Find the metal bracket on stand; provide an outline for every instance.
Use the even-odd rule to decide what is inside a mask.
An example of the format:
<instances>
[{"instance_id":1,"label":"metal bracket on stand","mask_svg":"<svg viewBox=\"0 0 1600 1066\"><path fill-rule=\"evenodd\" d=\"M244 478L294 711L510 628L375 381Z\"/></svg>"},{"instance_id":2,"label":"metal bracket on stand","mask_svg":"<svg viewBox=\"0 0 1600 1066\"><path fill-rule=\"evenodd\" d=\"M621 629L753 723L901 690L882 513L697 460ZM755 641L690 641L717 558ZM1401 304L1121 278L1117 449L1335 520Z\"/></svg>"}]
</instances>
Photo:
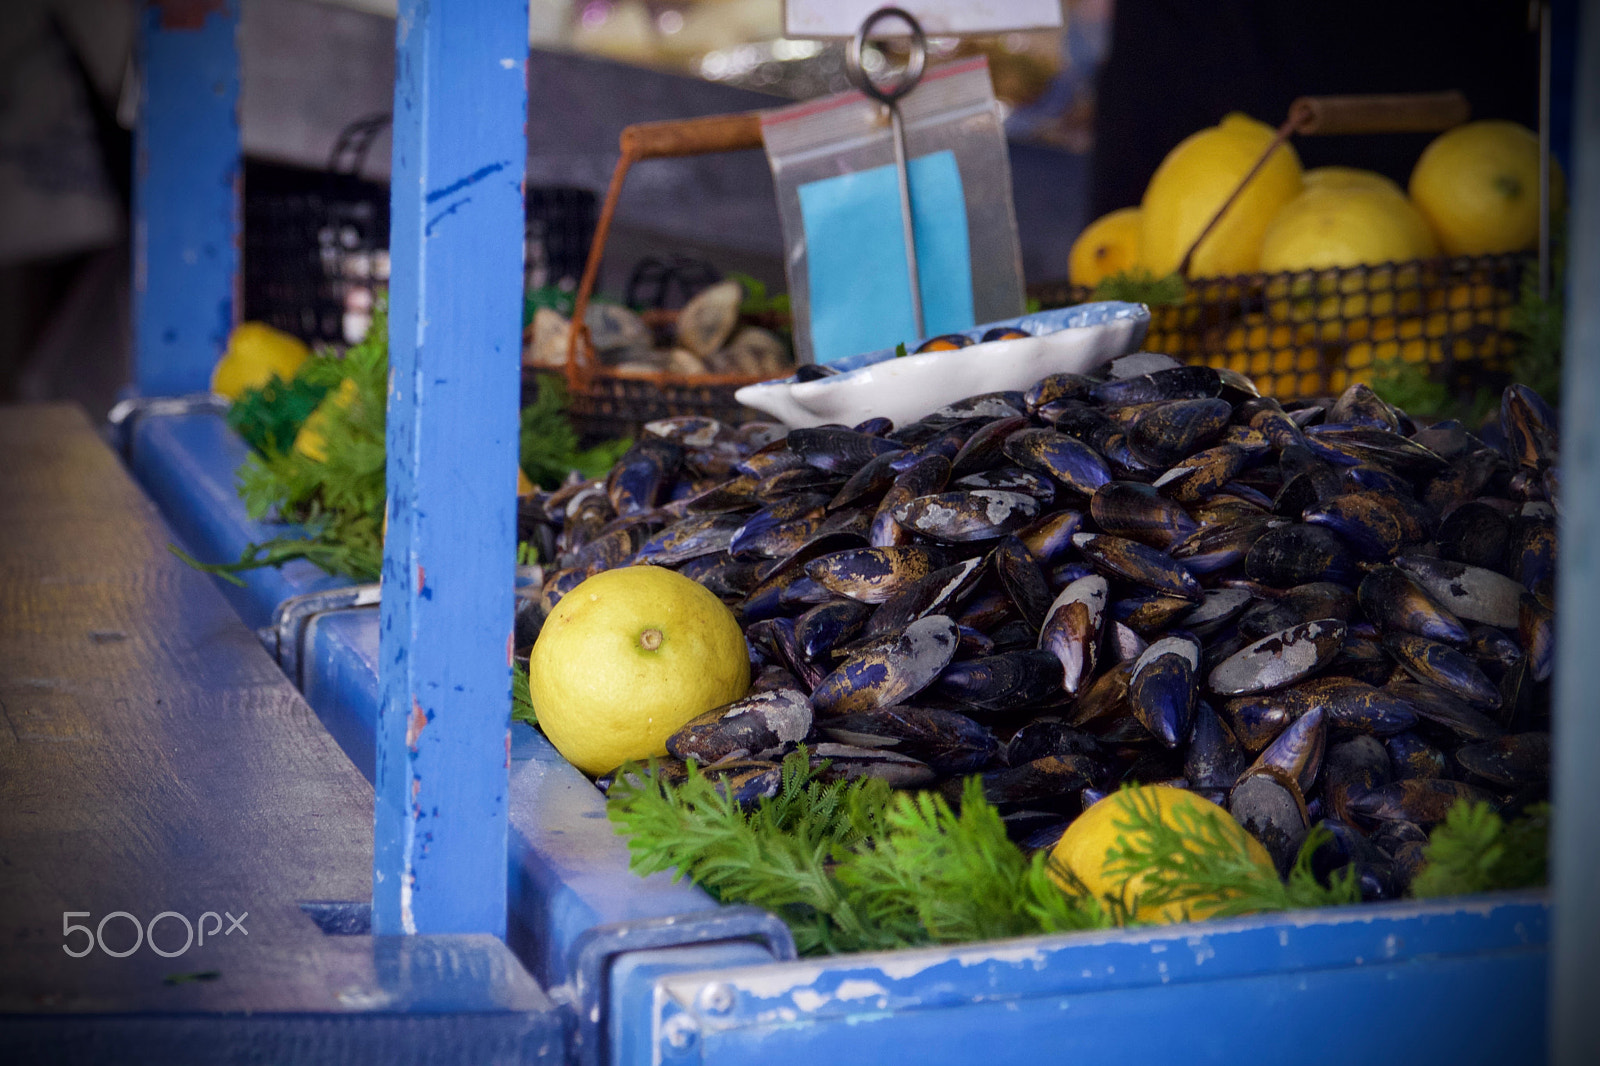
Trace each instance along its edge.
<instances>
[{"instance_id":1,"label":"metal bracket on stand","mask_svg":"<svg viewBox=\"0 0 1600 1066\"><path fill-rule=\"evenodd\" d=\"M113 406L106 418L108 442L116 453L126 461L129 457L134 429L140 419L150 416L176 416L207 412L225 415L229 407L229 401L221 395L207 392L170 396L140 396L121 400Z\"/></svg>"},{"instance_id":2,"label":"metal bracket on stand","mask_svg":"<svg viewBox=\"0 0 1600 1066\"><path fill-rule=\"evenodd\" d=\"M618 956L631 952L706 944L719 941L758 940L771 952L775 961L791 961L797 957L792 935L781 919L757 907L732 905L708 912L599 925L582 933L573 944L570 985L577 1023L571 1051L578 1066L599 1066L605 1059L607 969Z\"/></svg>"},{"instance_id":3,"label":"metal bracket on stand","mask_svg":"<svg viewBox=\"0 0 1600 1066\"><path fill-rule=\"evenodd\" d=\"M377 605L380 601L380 583L370 583L309 593L292 597L280 603L274 612L272 624L262 635L264 644L274 653L280 666L298 690L304 691L304 635L309 622L316 616L330 611Z\"/></svg>"}]
</instances>

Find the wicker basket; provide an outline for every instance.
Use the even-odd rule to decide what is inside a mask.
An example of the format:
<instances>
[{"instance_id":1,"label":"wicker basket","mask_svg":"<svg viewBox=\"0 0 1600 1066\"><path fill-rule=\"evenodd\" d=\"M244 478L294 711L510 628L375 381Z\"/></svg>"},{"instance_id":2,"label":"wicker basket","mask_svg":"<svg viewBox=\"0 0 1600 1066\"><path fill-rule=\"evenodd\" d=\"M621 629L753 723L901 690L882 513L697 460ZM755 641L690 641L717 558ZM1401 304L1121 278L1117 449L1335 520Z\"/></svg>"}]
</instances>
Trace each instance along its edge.
<instances>
[{"instance_id":1,"label":"wicker basket","mask_svg":"<svg viewBox=\"0 0 1600 1066\"><path fill-rule=\"evenodd\" d=\"M1508 362L1518 344L1511 328L1512 309L1518 303L1522 273L1534 263L1528 255L1447 258L1287 273L1189 279L1185 303L1154 308L1145 347L1186 360L1249 374L1263 393L1285 400L1329 395L1405 366L1426 367L1431 378L1465 394L1482 385L1497 389L1508 380ZM1467 119L1467 102L1458 92L1388 96L1299 98L1271 144L1192 245L1179 270L1184 274L1197 247L1276 148L1294 134L1428 132L1450 128ZM1088 289L1054 284L1031 292L1046 307L1088 301Z\"/></svg>"},{"instance_id":2,"label":"wicker basket","mask_svg":"<svg viewBox=\"0 0 1600 1066\"><path fill-rule=\"evenodd\" d=\"M766 375L709 374L700 375L622 370L602 365L596 357L583 321L591 298L624 179L632 164L643 159L677 157L762 148L759 113L749 112L688 120L638 124L623 129L620 139L621 156L614 171L601 211L585 269L576 295L565 370L569 396L569 412L584 434L624 434L653 419L681 415L711 416L734 424L756 414L734 401L737 388L766 379ZM675 312L665 311L646 315L651 325L669 324Z\"/></svg>"},{"instance_id":3,"label":"wicker basket","mask_svg":"<svg viewBox=\"0 0 1600 1066\"><path fill-rule=\"evenodd\" d=\"M1466 394L1482 385L1496 390L1509 381L1509 358L1516 352L1517 338L1510 328L1524 270L1534 268L1531 256L1506 255L1432 260L1293 273L1265 274L1192 280L1184 304L1151 307L1151 326L1143 346L1188 361L1249 374L1263 393L1284 400L1337 394L1354 382L1367 383L1404 365L1425 367L1431 378ZM1087 302L1091 291L1083 287L1043 286L1032 291L1045 307Z\"/></svg>"}]
</instances>

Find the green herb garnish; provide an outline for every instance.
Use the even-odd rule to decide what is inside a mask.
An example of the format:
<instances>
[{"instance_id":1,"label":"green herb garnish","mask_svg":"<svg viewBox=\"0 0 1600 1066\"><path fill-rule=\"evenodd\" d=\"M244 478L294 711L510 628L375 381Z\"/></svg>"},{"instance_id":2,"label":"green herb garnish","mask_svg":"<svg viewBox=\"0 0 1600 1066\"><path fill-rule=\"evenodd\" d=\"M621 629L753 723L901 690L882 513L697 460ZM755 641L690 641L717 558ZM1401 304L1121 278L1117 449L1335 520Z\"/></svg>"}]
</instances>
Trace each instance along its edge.
<instances>
[{"instance_id":1,"label":"green herb garnish","mask_svg":"<svg viewBox=\"0 0 1600 1066\"><path fill-rule=\"evenodd\" d=\"M537 728L538 722L536 713L531 702L528 667L519 661L514 660L512 668L512 706L511 717L512 721L521 721Z\"/></svg>"},{"instance_id":2,"label":"green herb garnish","mask_svg":"<svg viewBox=\"0 0 1600 1066\"><path fill-rule=\"evenodd\" d=\"M1411 896L1422 898L1460 895L1541 885L1547 882L1550 807L1543 803L1530 806L1522 817L1508 823L1486 802L1471 803L1459 800L1431 833L1424 854L1426 865L1412 883Z\"/></svg>"},{"instance_id":3,"label":"green herb garnish","mask_svg":"<svg viewBox=\"0 0 1600 1066\"><path fill-rule=\"evenodd\" d=\"M1094 287L1091 297L1094 301L1121 301L1141 303L1151 306L1178 305L1184 302L1188 294L1184 279L1176 272L1158 278L1146 269L1134 267L1105 278Z\"/></svg>"}]
</instances>

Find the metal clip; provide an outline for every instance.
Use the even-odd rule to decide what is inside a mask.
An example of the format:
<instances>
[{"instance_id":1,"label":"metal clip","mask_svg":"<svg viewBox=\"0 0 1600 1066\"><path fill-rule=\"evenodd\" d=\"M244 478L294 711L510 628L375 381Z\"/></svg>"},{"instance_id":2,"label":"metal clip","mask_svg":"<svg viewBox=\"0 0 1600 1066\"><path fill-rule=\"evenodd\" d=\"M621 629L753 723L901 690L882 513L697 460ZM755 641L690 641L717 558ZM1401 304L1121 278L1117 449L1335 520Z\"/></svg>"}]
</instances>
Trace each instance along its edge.
<instances>
[{"instance_id":1,"label":"metal clip","mask_svg":"<svg viewBox=\"0 0 1600 1066\"><path fill-rule=\"evenodd\" d=\"M380 599L380 583L372 583L307 593L285 599L275 609L270 630L274 637L274 644L268 649L274 651L279 665L297 689L304 690L304 634L309 621L317 615L335 610L376 605Z\"/></svg>"},{"instance_id":2,"label":"metal clip","mask_svg":"<svg viewBox=\"0 0 1600 1066\"><path fill-rule=\"evenodd\" d=\"M849 43L846 54L846 71L850 81L863 93L887 106L889 112L908 270L911 303L917 337L926 337L908 173L908 160L903 122L897 102L913 90L921 79L926 63L926 37L920 24L908 11L895 7L883 7L868 16ZM873 82L862 65L862 53L869 33L877 23L890 18L901 20L909 27L912 40L911 51L905 68L896 79L885 87Z\"/></svg>"},{"instance_id":3,"label":"metal clip","mask_svg":"<svg viewBox=\"0 0 1600 1066\"><path fill-rule=\"evenodd\" d=\"M797 958L792 934L780 918L754 906L723 906L714 910L692 914L599 925L584 931L573 944L571 973L576 995L577 1027L574 1038L575 1061L582 1066L599 1066L604 1061L606 1015L604 999L607 969L614 957L631 952L745 939L759 940L779 962Z\"/></svg>"},{"instance_id":4,"label":"metal clip","mask_svg":"<svg viewBox=\"0 0 1600 1066\"><path fill-rule=\"evenodd\" d=\"M175 416L206 412L225 415L230 405L226 398L218 394L206 392L171 396L140 396L121 400L112 407L106 419L109 442L118 455L126 461L130 454L133 431L139 419L149 416Z\"/></svg>"}]
</instances>

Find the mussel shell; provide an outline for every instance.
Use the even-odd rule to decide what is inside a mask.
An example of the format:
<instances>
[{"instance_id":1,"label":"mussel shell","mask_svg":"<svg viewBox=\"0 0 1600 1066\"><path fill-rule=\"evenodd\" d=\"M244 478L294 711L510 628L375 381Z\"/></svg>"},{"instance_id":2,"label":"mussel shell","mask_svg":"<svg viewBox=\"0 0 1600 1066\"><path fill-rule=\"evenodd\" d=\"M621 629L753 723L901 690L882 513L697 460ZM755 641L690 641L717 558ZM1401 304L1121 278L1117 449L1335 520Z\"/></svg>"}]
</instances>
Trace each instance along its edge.
<instances>
[{"instance_id":1,"label":"mussel shell","mask_svg":"<svg viewBox=\"0 0 1600 1066\"><path fill-rule=\"evenodd\" d=\"M1354 560L1340 538L1332 532L1315 525L1291 524L1265 531L1253 544L1245 557L1244 566L1246 576L1270 586L1285 588L1317 581L1329 581L1346 585L1355 585L1358 573Z\"/></svg>"},{"instance_id":2,"label":"mussel shell","mask_svg":"<svg viewBox=\"0 0 1600 1066\"><path fill-rule=\"evenodd\" d=\"M1462 653L1446 645L1410 634L1396 633L1385 637L1385 645L1404 669L1418 681L1441 688L1478 709L1493 710L1499 708L1502 698L1498 690L1473 661Z\"/></svg>"},{"instance_id":3,"label":"mussel shell","mask_svg":"<svg viewBox=\"0 0 1600 1066\"><path fill-rule=\"evenodd\" d=\"M1052 600L1051 591L1041 567L1017 536L1004 536L990 555L990 567L1000 581L1020 616L1036 634L1042 625Z\"/></svg>"},{"instance_id":4,"label":"mussel shell","mask_svg":"<svg viewBox=\"0 0 1600 1066\"><path fill-rule=\"evenodd\" d=\"M1483 790L1462 782L1437 778L1413 778L1393 782L1350 797L1349 808L1358 818L1371 822L1402 820L1426 827L1442 821L1457 801L1486 802L1491 798Z\"/></svg>"},{"instance_id":5,"label":"mussel shell","mask_svg":"<svg viewBox=\"0 0 1600 1066\"><path fill-rule=\"evenodd\" d=\"M1171 555L1195 573L1209 573L1229 567L1245 558L1254 545L1274 526L1268 515L1253 511L1247 514L1241 514L1228 521L1206 525L1174 544L1170 550Z\"/></svg>"},{"instance_id":6,"label":"mussel shell","mask_svg":"<svg viewBox=\"0 0 1600 1066\"><path fill-rule=\"evenodd\" d=\"M1068 724L1077 727L1093 721L1115 717L1127 709L1127 697L1135 662L1128 659L1119 663L1095 677L1074 701L1068 716Z\"/></svg>"},{"instance_id":7,"label":"mussel shell","mask_svg":"<svg viewBox=\"0 0 1600 1066\"><path fill-rule=\"evenodd\" d=\"M1369 463L1383 465L1412 476L1428 476L1437 474L1447 469L1449 464L1424 446L1390 431L1359 426L1327 424L1311 427L1305 434L1306 444L1320 455L1342 465Z\"/></svg>"},{"instance_id":8,"label":"mussel shell","mask_svg":"<svg viewBox=\"0 0 1600 1066\"><path fill-rule=\"evenodd\" d=\"M640 546L634 561L666 566L677 566L691 559L721 553L729 549L736 533L746 524L739 515L720 513L717 514L689 516L669 526L652 536Z\"/></svg>"},{"instance_id":9,"label":"mussel shell","mask_svg":"<svg viewBox=\"0 0 1600 1066\"><path fill-rule=\"evenodd\" d=\"M1367 384L1358 382L1349 386L1328 410L1327 417L1329 422L1363 426L1395 432L1399 431L1399 421L1394 412Z\"/></svg>"},{"instance_id":10,"label":"mussel shell","mask_svg":"<svg viewBox=\"0 0 1600 1066\"><path fill-rule=\"evenodd\" d=\"M1136 661L1128 696L1134 714L1149 732L1170 749L1186 741L1191 730L1198 691L1199 650L1195 642L1181 637L1168 637L1149 645Z\"/></svg>"},{"instance_id":11,"label":"mussel shell","mask_svg":"<svg viewBox=\"0 0 1600 1066\"><path fill-rule=\"evenodd\" d=\"M1386 559L1407 544L1418 542L1426 538L1426 528L1397 498L1381 493L1368 491L1340 495L1307 509L1301 517L1304 522L1325 527L1335 532L1355 551L1366 559Z\"/></svg>"},{"instance_id":12,"label":"mussel shell","mask_svg":"<svg viewBox=\"0 0 1600 1066\"><path fill-rule=\"evenodd\" d=\"M1039 429L1021 429L1006 439L1003 446L1004 454L1020 466L1045 475L1073 490L1091 496L1098 487L1113 479L1103 460L1088 444L1055 430Z\"/></svg>"},{"instance_id":13,"label":"mussel shell","mask_svg":"<svg viewBox=\"0 0 1600 1066\"><path fill-rule=\"evenodd\" d=\"M776 757L805 738L811 728L813 716L811 703L802 692L790 689L759 692L696 716L668 738L666 744L668 753L679 759L695 759L702 763L713 763L725 759L768 759Z\"/></svg>"},{"instance_id":14,"label":"mussel shell","mask_svg":"<svg viewBox=\"0 0 1600 1066\"><path fill-rule=\"evenodd\" d=\"M1000 747L990 729L965 716L949 710L898 705L854 714L831 716L819 725L820 732L837 742L858 747L892 751L920 761L942 774L963 774L980 770L994 758Z\"/></svg>"},{"instance_id":15,"label":"mussel shell","mask_svg":"<svg viewBox=\"0 0 1600 1066\"><path fill-rule=\"evenodd\" d=\"M1040 503L1034 496L1010 491L975 489L918 497L895 506L890 513L895 521L905 528L945 542L960 543L998 538L1022 528L1039 515Z\"/></svg>"},{"instance_id":16,"label":"mussel shell","mask_svg":"<svg viewBox=\"0 0 1600 1066\"><path fill-rule=\"evenodd\" d=\"M946 564L947 557L935 548L908 546L848 549L825 555L806 564L806 573L819 584L831 592L869 603L881 603L914 582Z\"/></svg>"},{"instance_id":17,"label":"mussel shell","mask_svg":"<svg viewBox=\"0 0 1600 1066\"><path fill-rule=\"evenodd\" d=\"M1061 663L1048 652L1030 649L1008 652L949 664L937 680L937 691L943 696L975 709L989 711L1010 711L1041 703L1060 693L1062 680Z\"/></svg>"},{"instance_id":18,"label":"mussel shell","mask_svg":"<svg viewBox=\"0 0 1600 1066\"><path fill-rule=\"evenodd\" d=\"M840 427L823 426L810 428L799 428L791 430L786 439L790 450L809 465L823 471L850 475L881 454L901 450L901 446L895 442Z\"/></svg>"},{"instance_id":19,"label":"mussel shell","mask_svg":"<svg viewBox=\"0 0 1600 1066\"><path fill-rule=\"evenodd\" d=\"M1484 448L1470 450L1453 461L1444 473L1434 477L1424 486L1421 495L1423 502L1440 512L1448 510L1450 506L1477 497L1494 478L1506 469L1505 460L1498 452Z\"/></svg>"},{"instance_id":20,"label":"mussel shell","mask_svg":"<svg viewBox=\"0 0 1600 1066\"><path fill-rule=\"evenodd\" d=\"M1390 681L1383 690L1409 704L1419 717L1457 737L1468 740L1486 740L1503 735L1505 731L1496 721L1443 689L1434 685L1413 681Z\"/></svg>"},{"instance_id":21,"label":"mussel shell","mask_svg":"<svg viewBox=\"0 0 1600 1066\"><path fill-rule=\"evenodd\" d=\"M1553 516L1526 514L1516 522L1516 530L1511 549L1512 559L1511 576L1520 582L1529 592L1548 596L1553 594L1556 576L1557 533ZM1527 504L1528 508L1548 505Z\"/></svg>"},{"instance_id":22,"label":"mussel shell","mask_svg":"<svg viewBox=\"0 0 1600 1066\"><path fill-rule=\"evenodd\" d=\"M1184 774L1194 789L1230 789L1237 780L1248 761L1242 747L1224 721L1208 703L1200 701L1196 708L1194 723L1185 756Z\"/></svg>"},{"instance_id":23,"label":"mussel shell","mask_svg":"<svg viewBox=\"0 0 1600 1066\"><path fill-rule=\"evenodd\" d=\"M866 627L867 638L877 638L889 634L897 634L912 622L929 614L953 615L955 611L977 585L981 575L982 559L968 559L933 572L911 584L882 603L872 615Z\"/></svg>"},{"instance_id":24,"label":"mussel shell","mask_svg":"<svg viewBox=\"0 0 1600 1066\"><path fill-rule=\"evenodd\" d=\"M1393 776L1392 759L1383 742L1369 736L1358 736L1330 744L1325 757L1323 793L1339 818L1347 823L1353 819L1348 803L1352 797L1390 782Z\"/></svg>"},{"instance_id":25,"label":"mussel shell","mask_svg":"<svg viewBox=\"0 0 1600 1066\"><path fill-rule=\"evenodd\" d=\"M1094 379L1078 373L1063 372L1045 376L1024 392L1024 399L1030 413L1035 412L1042 406L1058 400L1081 400L1086 399L1097 383Z\"/></svg>"},{"instance_id":26,"label":"mussel shell","mask_svg":"<svg viewBox=\"0 0 1600 1066\"><path fill-rule=\"evenodd\" d=\"M908 454L905 450L893 450L879 454L853 473L828 504L830 510L854 504L876 500L894 483L900 472L893 466L898 459Z\"/></svg>"},{"instance_id":27,"label":"mussel shell","mask_svg":"<svg viewBox=\"0 0 1600 1066\"><path fill-rule=\"evenodd\" d=\"M1045 756L1019 765L984 773L981 778L985 799L1003 810L1024 806L1031 808L1064 809L1075 807L1079 793L1083 788L1099 783L1104 775L1101 766L1089 756L1068 754ZM957 796L959 782L952 781L946 788Z\"/></svg>"},{"instance_id":28,"label":"mussel shell","mask_svg":"<svg viewBox=\"0 0 1600 1066\"><path fill-rule=\"evenodd\" d=\"M1525 385L1514 383L1506 388L1502 395L1500 425L1506 439L1506 453L1511 460L1528 469L1539 469L1555 459L1557 450L1558 432L1554 413L1538 394Z\"/></svg>"},{"instance_id":29,"label":"mussel shell","mask_svg":"<svg viewBox=\"0 0 1600 1066\"><path fill-rule=\"evenodd\" d=\"M1043 564L1051 564L1068 549L1072 547L1072 537L1081 529L1083 518L1082 512L1070 510L1054 510L1042 514L1039 518L1018 530L1017 534L1032 555Z\"/></svg>"},{"instance_id":30,"label":"mussel shell","mask_svg":"<svg viewBox=\"0 0 1600 1066\"><path fill-rule=\"evenodd\" d=\"M1043 507L1047 507L1053 500L1056 494L1055 485L1046 478L1016 466L1002 466L971 474L958 478L955 484L963 489L974 490L996 490L1025 493L1037 499Z\"/></svg>"},{"instance_id":31,"label":"mussel shell","mask_svg":"<svg viewBox=\"0 0 1600 1066\"><path fill-rule=\"evenodd\" d=\"M1165 403L1140 417L1128 431L1128 444L1135 457L1147 464L1160 468L1170 467L1215 440L1227 425L1232 413L1231 405L1223 399L1207 398Z\"/></svg>"},{"instance_id":32,"label":"mussel shell","mask_svg":"<svg viewBox=\"0 0 1600 1066\"><path fill-rule=\"evenodd\" d=\"M951 461L953 477L961 477L988 470L1004 463L1006 458L1003 449L1005 441L1011 434L1027 427L1030 423L1026 416L1018 416L996 419L986 423L969 436Z\"/></svg>"},{"instance_id":33,"label":"mussel shell","mask_svg":"<svg viewBox=\"0 0 1600 1066\"><path fill-rule=\"evenodd\" d=\"M1113 603L1110 612L1113 619L1126 625L1145 639L1153 639L1166 631L1176 619L1192 610L1195 606L1191 601L1149 589L1135 589Z\"/></svg>"},{"instance_id":34,"label":"mussel shell","mask_svg":"<svg viewBox=\"0 0 1600 1066\"><path fill-rule=\"evenodd\" d=\"M817 684L810 696L818 716L858 713L903 702L933 682L949 664L955 653L959 639L956 624L944 615L930 615L911 624L893 646L885 651L870 651L851 658Z\"/></svg>"},{"instance_id":35,"label":"mussel shell","mask_svg":"<svg viewBox=\"0 0 1600 1066\"><path fill-rule=\"evenodd\" d=\"M1519 788L1548 781L1550 773L1550 735L1545 732L1529 732L1504 736L1490 741L1463 746L1455 752L1456 761L1468 772L1492 783L1507 788Z\"/></svg>"},{"instance_id":36,"label":"mussel shell","mask_svg":"<svg viewBox=\"0 0 1600 1066\"><path fill-rule=\"evenodd\" d=\"M1244 450L1231 444L1224 443L1192 454L1171 467L1152 482L1155 488L1183 502L1198 502L1214 494L1236 477L1244 468L1246 457Z\"/></svg>"},{"instance_id":37,"label":"mussel shell","mask_svg":"<svg viewBox=\"0 0 1600 1066\"><path fill-rule=\"evenodd\" d=\"M1305 622L1325 618L1347 621L1355 614L1357 604L1355 595L1345 586L1331 582L1312 582L1291 588L1275 598L1262 598L1239 616L1238 632L1251 639L1258 639Z\"/></svg>"},{"instance_id":38,"label":"mussel shell","mask_svg":"<svg viewBox=\"0 0 1600 1066\"><path fill-rule=\"evenodd\" d=\"M1330 725L1335 731L1346 734L1355 733L1383 737L1409 729L1417 723L1417 713L1410 703L1392 692L1355 679L1332 676L1323 676L1300 684L1285 694L1303 707L1320 707L1327 713Z\"/></svg>"},{"instance_id":39,"label":"mussel shell","mask_svg":"<svg viewBox=\"0 0 1600 1066\"><path fill-rule=\"evenodd\" d=\"M823 742L810 749L812 766L820 771L818 779L824 782L878 778L897 789L915 789L931 784L939 776L932 768L917 760L893 751L828 742Z\"/></svg>"},{"instance_id":40,"label":"mussel shell","mask_svg":"<svg viewBox=\"0 0 1600 1066\"><path fill-rule=\"evenodd\" d=\"M835 648L847 642L861 630L875 611L874 606L849 599L837 599L811 608L800 615L795 622L795 639L801 655L808 659L817 660L827 655Z\"/></svg>"},{"instance_id":41,"label":"mussel shell","mask_svg":"<svg viewBox=\"0 0 1600 1066\"><path fill-rule=\"evenodd\" d=\"M1046 715L1036 718L1020 727L1004 745L1003 756L1007 765L1019 765L1048 755L1083 755L1103 762L1106 756L1103 743L1092 735L1069 725L1058 717Z\"/></svg>"},{"instance_id":42,"label":"mussel shell","mask_svg":"<svg viewBox=\"0 0 1600 1066\"><path fill-rule=\"evenodd\" d=\"M1176 620L1177 625L1199 637L1206 637L1239 616L1253 600L1252 593L1246 589L1232 588L1213 588L1205 590L1203 601L1200 605L1191 609Z\"/></svg>"},{"instance_id":43,"label":"mussel shell","mask_svg":"<svg viewBox=\"0 0 1600 1066\"><path fill-rule=\"evenodd\" d=\"M1357 590L1357 598L1366 617L1382 628L1416 635L1438 642L1453 644L1463 644L1469 636L1463 624L1401 570L1391 566L1383 566L1370 571L1362 580Z\"/></svg>"},{"instance_id":44,"label":"mussel shell","mask_svg":"<svg viewBox=\"0 0 1600 1066\"><path fill-rule=\"evenodd\" d=\"M1228 808L1233 817L1265 847L1281 876L1286 876L1308 832L1309 822L1303 800L1278 780L1263 774L1246 774L1229 795Z\"/></svg>"},{"instance_id":45,"label":"mussel shell","mask_svg":"<svg viewBox=\"0 0 1600 1066\"><path fill-rule=\"evenodd\" d=\"M1541 682L1549 679L1553 672L1556 648L1553 612L1535 596L1525 593L1519 600L1518 634L1527 657L1528 669L1534 681Z\"/></svg>"},{"instance_id":46,"label":"mussel shell","mask_svg":"<svg viewBox=\"0 0 1600 1066\"><path fill-rule=\"evenodd\" d=\"M1346 624L1336 619L1328 618L1307 622L1264 637L1233 655L1212 670L1207 681L1212 692L1232 696L1268 691L1295 683L1325 667L1338 652L1346 633Z\"/></svg>"},{"instance_id":47,"label":"mussel shell","mask_svg":"<svg viewBox=\"0 0 1600 1066\"><path fill-rule=\"evenodd\" d=\"M1096 569L1109 576L1125 579L1198 604L1204 599L1203 590L1191 572L1182 564L1169 555L1128 539L1104 534L1079 533L1073 537L1073 543Z\"/></svg>"},{"instance_id":48,"label":"mussel shell","mask_svg":"<svg viewBox=\"0 0 1600 1066\"><path fill-rule=\"evenodd\" d=\"M1298 786L1302 796L1310 792L1322 765L1327 735L1326 717L1321 707L1314 707L1294 721L1268 745L1246 771L1246 775L1262 773L1271 769L1292 778Z\"/></svg>"},{"instance_id":49,"label":"mussel shell","mask_svg":"<svg viewBox=\"0 0 1600 1066\"><path fill-rule=\"evenodd\" d=\"M662 502L669 486L675 480L682 464L685 449L661 437L645 435L640 437L611 470L606 481L606 490L613 508L618 515L628 515L652 509Z\"/></svg>"},{"instance_id":50,"label":"mussel shell","mask_svg":"<svg viewBox=\"0 0 1600 1066\"><path fill-rule=\"evenodd\" d=\"M1097 489L1090 501L1090 514L1101 531L1145 544L1163 551L1200 528L1180 504L1163 496L1150 486L1130 481L1111 481Z\"/></svg>"},{"instance_id":51,"label":"mussel shell","mask_svg":"<svg viewBox=\"0 0 1600 1066\"><path fill-rule=\"evenodd\" d=\"M1494 571L1457 562L1417 555L1404 555L1393 559L1395 564L1438 601L1440 605L1460 619L1485 623L1507 629L1516 628L1523 587L1512 579Z\"/></svg>"},{"instance_id":52,"label":"mussel shell","mask_svg":"<svg viewBox=\"0 0 1600 1066\"><path fill-rule=\"evenodd\" d=\"M1455 507L1440 523L1437 540L1441 556L1446 559L1482 568L1497 569L1504 563L1512 536L1512 521L1496 508L1484 502L1472 500Z\"/></svg>"},{"instance_id":53,"label":"mussel shell","mask_svg":"<svg viewBox=\"0 0 1600 1066\"><path fill-rule=\"evenodd\" d=\"M1109 381L1094 387L1091 391L1092 398L1102 404L1113 407L1136 403L1218 397L1222 388L1222 380L1215 370L1208 367L1189 365L1160 370L1145 374Z\"/></svg>"}]
</instances>

